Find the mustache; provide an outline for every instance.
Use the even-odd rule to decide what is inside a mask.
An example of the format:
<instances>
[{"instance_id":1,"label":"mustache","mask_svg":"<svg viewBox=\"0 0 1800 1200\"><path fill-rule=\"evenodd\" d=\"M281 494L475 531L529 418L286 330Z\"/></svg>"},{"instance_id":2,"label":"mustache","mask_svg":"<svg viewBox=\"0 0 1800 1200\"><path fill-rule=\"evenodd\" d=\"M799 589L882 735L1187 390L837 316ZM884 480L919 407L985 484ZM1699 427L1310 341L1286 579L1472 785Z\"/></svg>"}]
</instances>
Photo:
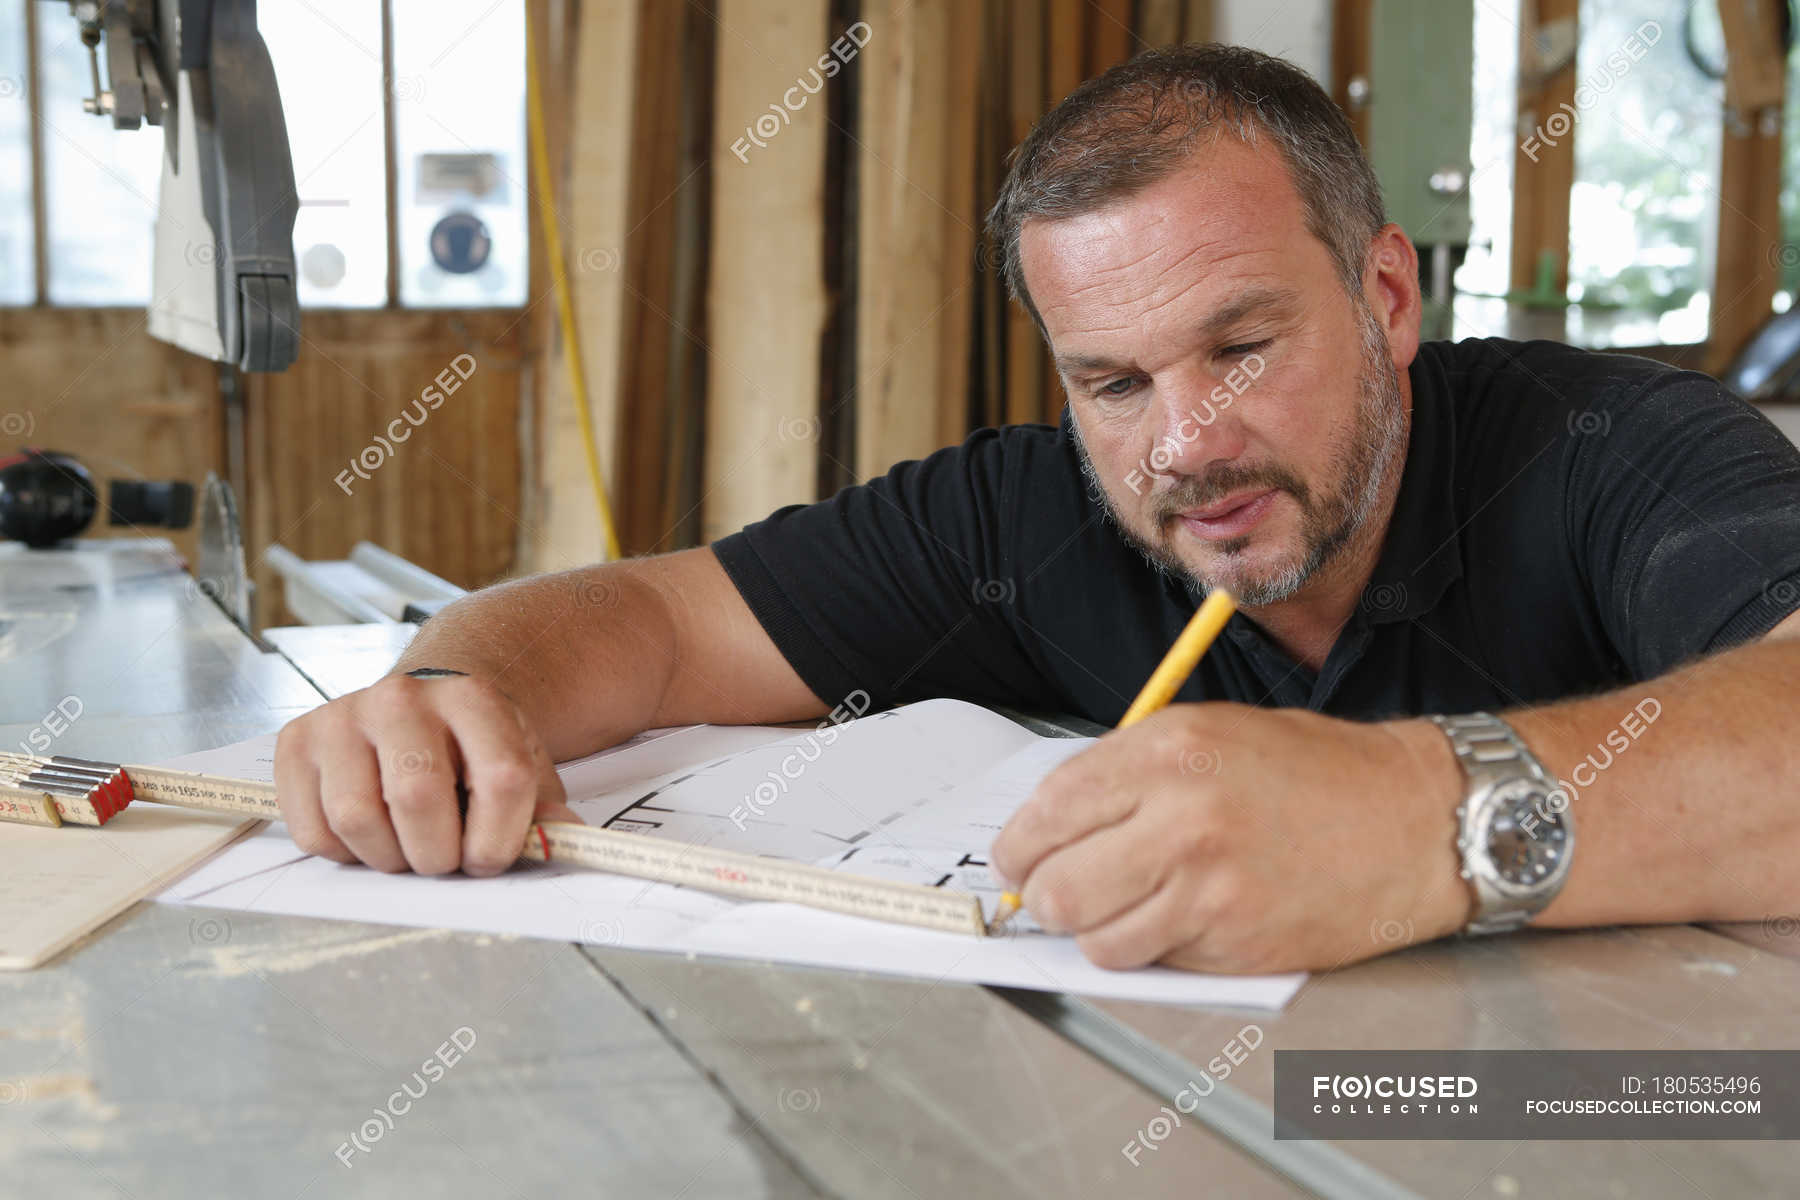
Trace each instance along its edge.
<instances>
[{"instance_id":1,"label":"mustache","mask_svg":"<svg viewBox=\"0 0 1800 1200\"><path fill-rule=\"evenodd\" d=\"M1310 502L1310 492L1303 480L1294 472L1278 464L1271 463L1253 465L1221 464L1200 475L1181 477L1167 490L1154 497L1152 515L1159 527L1186 510L1209 506L1234 493L1250 489L1272 489L1290 492L1304 509Z\"/></svg>"}]
</instances>

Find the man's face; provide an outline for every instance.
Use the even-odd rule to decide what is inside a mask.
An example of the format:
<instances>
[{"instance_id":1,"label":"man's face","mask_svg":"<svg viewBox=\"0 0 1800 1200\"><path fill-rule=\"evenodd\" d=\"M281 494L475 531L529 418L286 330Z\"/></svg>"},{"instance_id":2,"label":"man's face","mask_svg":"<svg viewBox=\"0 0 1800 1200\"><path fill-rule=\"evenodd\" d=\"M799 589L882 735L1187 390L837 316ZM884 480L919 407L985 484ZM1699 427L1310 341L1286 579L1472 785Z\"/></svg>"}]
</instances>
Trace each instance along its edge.
<instances>
[{"instance_id":1,"label":"man's face","mask_svg":"<svg viewBox=\"0 0 1800 1200\"><path fill-rule=\"evenodd\" d=\"M1346 296L1324 245L1307 229L1301 204L1275 147L1252 149L1226 135L1200 148L1190 164L1132 197L1081 217L1027 221L1020 239L1027 287L1042 316L1073 411L1084 470L1124 535L1155 563L1207 587L1224 586L1247 608L1273 604L1293 596L1368 526L1390 465L1403 454L1407 424L1403 392L1386 337L1362 298Z\"/></svg>"}]
</instances>

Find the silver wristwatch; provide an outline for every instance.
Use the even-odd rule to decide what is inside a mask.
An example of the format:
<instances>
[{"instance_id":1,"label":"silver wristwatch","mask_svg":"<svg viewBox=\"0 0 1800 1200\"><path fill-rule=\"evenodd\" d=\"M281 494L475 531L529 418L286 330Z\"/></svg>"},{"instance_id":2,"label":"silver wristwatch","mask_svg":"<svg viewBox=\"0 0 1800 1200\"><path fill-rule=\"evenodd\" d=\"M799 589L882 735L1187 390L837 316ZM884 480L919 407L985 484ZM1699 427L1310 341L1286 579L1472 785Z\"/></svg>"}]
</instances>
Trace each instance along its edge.
<instances>
[{"instance_id":1,"label":"silver wristwatch","mask_svg":"<svg viewBox=\"0 0 1800 1200\"><path fill-rule=\"evenodd\" d=\"M1520 928L1552 901L1567 879L1575 838L1566 794L1505 722L1485 712L1458 716L1429 717L1445 733L1466 776L1467 790L1456 812L1458 827L1456 843L1462 862L1461 876L1471 884L1475 900L1475 912L1463 932L1467 934L1501 933Z\"/></svg>"}]
</instances>

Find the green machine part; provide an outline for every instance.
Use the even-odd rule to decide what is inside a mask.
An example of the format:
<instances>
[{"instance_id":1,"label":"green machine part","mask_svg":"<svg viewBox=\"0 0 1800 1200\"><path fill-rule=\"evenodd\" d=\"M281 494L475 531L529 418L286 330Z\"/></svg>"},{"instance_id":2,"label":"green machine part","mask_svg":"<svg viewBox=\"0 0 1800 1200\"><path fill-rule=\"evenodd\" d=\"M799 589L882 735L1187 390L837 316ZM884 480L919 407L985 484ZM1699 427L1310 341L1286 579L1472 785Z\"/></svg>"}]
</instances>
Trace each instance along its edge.
<instances>
[{"instance_id":1,"label":"green machine part","mask_svg":"<svg viewBox=\"0 0 1800 1200\"><path fill-rule=\"evenodd\" d=\"M1462 260L1470 240L1471 222L1468 188L1473 107L1473 3L1468 0L1376 0L1373 6L1369 86L1366 93L1368 150L1383 191L1389 219L1399 224L1420 249L1422 282L1427 294L1425 337L1449 336L1448 275Z\"/></svg>"}]
</instances>

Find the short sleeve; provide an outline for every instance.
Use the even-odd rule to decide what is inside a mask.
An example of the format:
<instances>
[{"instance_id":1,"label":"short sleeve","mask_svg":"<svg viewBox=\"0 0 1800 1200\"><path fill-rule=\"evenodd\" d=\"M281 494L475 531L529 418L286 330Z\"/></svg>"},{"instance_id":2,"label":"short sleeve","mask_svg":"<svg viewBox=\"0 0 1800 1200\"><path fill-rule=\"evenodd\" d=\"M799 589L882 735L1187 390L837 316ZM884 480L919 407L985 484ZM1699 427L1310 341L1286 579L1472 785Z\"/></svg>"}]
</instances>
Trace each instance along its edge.
<instances>
[{"instance_id":1,"label":"short sleeve","mask_svg":"<svg viewBox=\"0 0 1800 1200\"><path fill-rule=\"evenodd\" d=\"M938 695L1022 707L1043 700L1049 689L1035 658L1021 643L1011 617L1013 578L1009 563L1017 531L1019 500L1035 444L1053 439L1055 431L1039 425L979 430L960 445L896 466L888 473L814 504L789 506L713 543L714 552L746 602L789 663L822 701L834 706L858 691L867 692L874 709Z\"/></svg>"},{"instance_id":2,"label":"short sleeve","mask_svg":"<svg viewBox=\"0 0 1800 1200\"><path fill-rule=\"evenodd\" d=\"M1800 450L1756 409L1704 374L1663 370L1638 381L1570 419L1571 465L1566 517L1607 633L1637 679L1653 678L1694 657L1757 639L1800 606Z\"/></svg>"}]
</instances>

